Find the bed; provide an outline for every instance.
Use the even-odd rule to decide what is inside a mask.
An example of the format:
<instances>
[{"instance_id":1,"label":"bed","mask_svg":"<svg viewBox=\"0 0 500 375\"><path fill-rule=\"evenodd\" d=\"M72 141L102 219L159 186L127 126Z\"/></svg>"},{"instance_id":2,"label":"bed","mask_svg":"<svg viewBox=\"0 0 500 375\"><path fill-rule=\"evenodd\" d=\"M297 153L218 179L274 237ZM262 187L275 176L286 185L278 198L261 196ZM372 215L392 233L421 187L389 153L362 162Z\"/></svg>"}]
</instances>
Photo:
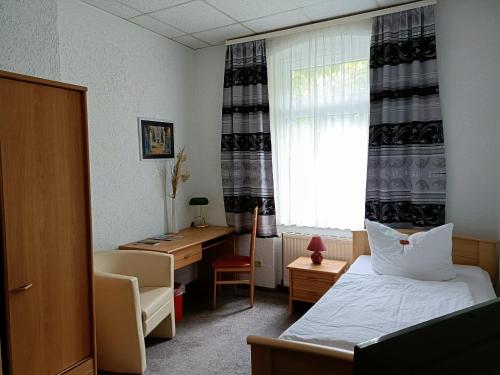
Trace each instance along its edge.
<instances>
[{"instance_id":1,"label":"bed","mask_svg":"<svg viewBox=\"0 0 500 375\"><path fill-rule=\"evenodd\" d=\"M365 231L353 231L353 263L348 272L300 319L283 333L278 339L258 336L249 336L247 340L252 349L252 374L353 374L353 348L355 344L482 302L495 297L491 280L497 280L496 242L457 235L453 237L453 259L457 277L449 282L423 282L395 276L378 276L371 268L369 243ZM403 231L410 234L415 231Z\"/></svg>"}]
</instances>

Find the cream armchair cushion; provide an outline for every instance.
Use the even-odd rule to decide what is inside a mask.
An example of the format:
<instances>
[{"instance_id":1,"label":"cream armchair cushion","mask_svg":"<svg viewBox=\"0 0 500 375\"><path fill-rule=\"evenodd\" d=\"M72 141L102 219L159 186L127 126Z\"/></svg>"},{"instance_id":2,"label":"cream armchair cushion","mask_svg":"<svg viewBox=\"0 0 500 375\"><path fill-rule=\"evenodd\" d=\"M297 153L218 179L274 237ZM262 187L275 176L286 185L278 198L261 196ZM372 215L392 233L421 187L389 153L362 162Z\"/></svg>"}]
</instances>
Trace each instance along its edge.
<instances>
[{"instance_id":1,"label":"cream armchair cushion","mask_svg":"<svg viewBox=\"0 0 500 375\"><path fill-rule=\"evenodd\" d=\"M94 271L97 349L98 368L105 371L132 373L141 374L146 368L144 336L150 335L160 337L173 338L175 334L175 325L173 297L173 257L167 254L152 252L130 250L125 251L111 250L113 251L95 252L94 257Z\"/></svg>"},{"instance_id":2,"label":"cream armchair cushion","mask_svg":"<svg viewBox=\"0 0 500 375\"><path fill-rule=\"evenodd\" d=\"M149 334L165 317L169 315L170 311L164 311L167 309L171 309L173 301L173 293L172 288L162 287L158 288L150 287L139 288L139 293L141 312L143 332L145 336Z\"/></svg>"}]
</instances>

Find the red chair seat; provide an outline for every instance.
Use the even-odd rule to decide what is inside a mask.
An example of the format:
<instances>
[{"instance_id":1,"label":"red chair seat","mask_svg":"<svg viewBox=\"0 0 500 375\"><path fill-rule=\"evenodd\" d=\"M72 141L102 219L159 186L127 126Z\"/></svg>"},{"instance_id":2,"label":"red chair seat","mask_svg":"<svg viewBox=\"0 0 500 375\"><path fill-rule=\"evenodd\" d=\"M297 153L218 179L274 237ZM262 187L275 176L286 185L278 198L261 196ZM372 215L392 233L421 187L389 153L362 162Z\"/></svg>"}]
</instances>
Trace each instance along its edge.
<instances>
[{"instance_id":1,"label":"red chair seat","mask_svg":"<svg viewBox=\"0 0 500 375\"><path fill-rule=\"evenodd\" d=\"M250 267L251 265L249 256L230 255L226 255L219 258L215 260L211 265L215 268L243 268Z\"/></svg>"}]
</instances>

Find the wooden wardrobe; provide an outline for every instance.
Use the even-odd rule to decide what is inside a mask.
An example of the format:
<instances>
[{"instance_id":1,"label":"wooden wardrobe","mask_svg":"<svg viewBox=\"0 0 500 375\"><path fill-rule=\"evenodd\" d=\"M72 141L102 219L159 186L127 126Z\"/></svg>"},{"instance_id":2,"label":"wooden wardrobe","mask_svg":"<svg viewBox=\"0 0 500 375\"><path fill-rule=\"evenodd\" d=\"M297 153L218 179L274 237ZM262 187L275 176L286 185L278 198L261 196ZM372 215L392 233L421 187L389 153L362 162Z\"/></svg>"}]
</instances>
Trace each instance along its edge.
<instances>
[{"instance_id":1,"label":"wooden wardrobe","mask_svg":"<svg viewBox=\"0 0 500 375\"><path fill-rule=\"evenodd\" d=\"M4 374L14 375L93 374L95 370L95 346L93 300L91 228L86 102L86 88L0 71L0 191L2 288L1 303L1 342Z\"/></svg>"}]
</instances>

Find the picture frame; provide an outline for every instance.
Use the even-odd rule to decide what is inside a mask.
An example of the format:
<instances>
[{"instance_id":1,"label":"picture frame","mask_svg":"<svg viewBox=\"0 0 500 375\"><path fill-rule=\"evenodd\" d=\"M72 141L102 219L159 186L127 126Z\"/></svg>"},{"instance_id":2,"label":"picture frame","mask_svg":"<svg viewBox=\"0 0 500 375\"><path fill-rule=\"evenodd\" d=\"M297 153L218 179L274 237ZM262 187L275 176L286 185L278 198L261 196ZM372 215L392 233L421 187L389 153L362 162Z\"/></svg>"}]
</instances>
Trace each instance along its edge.
<instances>
[{"instance_id":1,"label":"picture frame","mask_svg":"<svg viewBox=\"0 0 500 375\"><path fill-rule=\"evenodd\" d=\"M141 160L167 159L175 157L174 150L174 123L170 121L139 117L138 120L139 135L140 155Z\"/></svg>"}]
</instances>

